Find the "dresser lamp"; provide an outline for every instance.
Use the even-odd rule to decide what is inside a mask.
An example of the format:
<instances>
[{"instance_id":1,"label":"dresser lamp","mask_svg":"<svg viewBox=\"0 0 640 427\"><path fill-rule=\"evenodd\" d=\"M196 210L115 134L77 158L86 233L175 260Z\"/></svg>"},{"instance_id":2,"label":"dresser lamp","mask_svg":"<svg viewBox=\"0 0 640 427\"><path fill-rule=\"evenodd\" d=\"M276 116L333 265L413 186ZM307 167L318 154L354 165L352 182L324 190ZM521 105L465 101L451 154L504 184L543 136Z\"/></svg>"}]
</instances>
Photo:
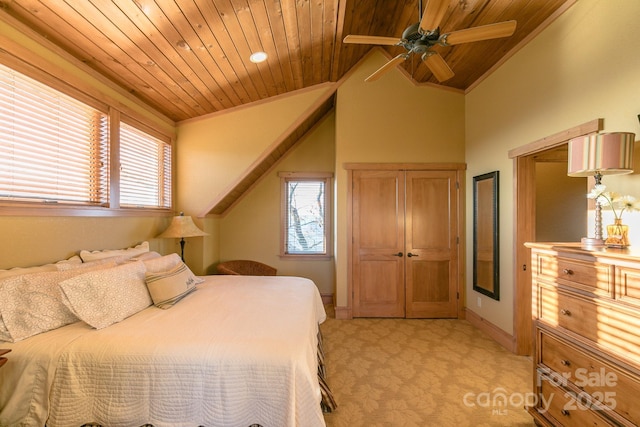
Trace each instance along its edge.
<instances>
[{"instance_id":1,"label":"dresser lamp","mask_svg":"<svg viewBox=\"0 0 640 427\"><path fill-rule=\"evenodd\" d=\"M634 133L616 132L614 133L598 133L571 139L568 144L568 176L575 177L594 177L596 186L600 185L603 175L629 174L633 172ZM602 226L602 208L596 201L595 208L595 237L583 237L581 241L583 246L600 246L604 245Z\"/></svg>"},{"instance_id":2,"label":"dresser lamp","mask_svg":"<svg viewBox=\"0 0 640 427\"><path fill-rule=\"evenodd\" d=\"M173 217L170 225L156 238L180 238L181 256L182 261L184 261L184 250L185 242L184 238L189 237L207 236L208 234L197 227L190 216L184 216L184 212L180 212L180 215Z\"/></svg>"}]
</instances>

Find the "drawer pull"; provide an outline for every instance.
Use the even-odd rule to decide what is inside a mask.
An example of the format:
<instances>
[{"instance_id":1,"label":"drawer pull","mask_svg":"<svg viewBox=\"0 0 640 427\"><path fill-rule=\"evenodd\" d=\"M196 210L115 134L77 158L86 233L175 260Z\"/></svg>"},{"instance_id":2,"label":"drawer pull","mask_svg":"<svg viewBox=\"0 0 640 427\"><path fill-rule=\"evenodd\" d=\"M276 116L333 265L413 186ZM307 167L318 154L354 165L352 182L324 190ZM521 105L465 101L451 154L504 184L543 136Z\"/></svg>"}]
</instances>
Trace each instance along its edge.
<instances>
[{"instance_id":1,"label":"drawer pull","mask_svg":"<svg viewBox=\"0 0 640 427\"><path fill-rule=\"evenodd\" d=\"M564 409L563 409L560 411L562 415L567 416L571 415L570 414L570 412L568 410Z\"/></svg>"},{"instance_id":2,"label":"drawer pull","mask_svg":"<svg viewBox=\"0 0 640 427\"><path fill-rule=\"evenodd\" d=\"M571 311L567 309L562 309L561 308L560 313L563 315L567 316L571 316Z\"/></svg>"},{"instance_id":3,"label":"drawer pull","mask_svg":"<svg viewBox=\"0 0 640 427\"><path fill-rule=\"evenodd\" d=\"M574 271L570 269L563 269L563 274L568 275L573 275L574 273Z\"/></svg>"},{"instance_id":4,"label":"drawer pull","mask_svg":"<svg viewBox=\"0 0 640 427\"><path fill-rule=\"evenodd\" d=\"M572 363L568 360L562 360L560 361L561 365L566 366L570 366L571 364Z\"/></svg>"}]
</instances>

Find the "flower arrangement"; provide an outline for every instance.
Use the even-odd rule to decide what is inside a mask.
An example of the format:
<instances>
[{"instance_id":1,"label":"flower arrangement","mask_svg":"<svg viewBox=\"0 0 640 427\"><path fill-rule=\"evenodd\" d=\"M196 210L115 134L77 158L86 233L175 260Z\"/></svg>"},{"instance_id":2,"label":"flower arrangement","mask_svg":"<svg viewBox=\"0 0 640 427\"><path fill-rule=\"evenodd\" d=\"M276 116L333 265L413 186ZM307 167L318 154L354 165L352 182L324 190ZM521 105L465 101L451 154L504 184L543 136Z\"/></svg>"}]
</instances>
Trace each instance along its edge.
<instances>
[{"instance_id":1,"label":"flower arrangement","mask_svg":"<svg viewBox=\"0 0 640 427\"><path fill-rule=\"evenodd\" d=\"M615 220L621 221L622 215L625 211L636 211L640 210L640 203L636 201L635 197L628 195L623 195L613 192L607 192L605 184L597 184L586 197L596 200L594 201L601 206L606 206L610 207L614 215Z\"/></svg>"},{"instance_id":2,"label":"flower arrangement","mask_svg":"<svg viewBox=\"0 0 640 427\"><path fill-rule=\"evenodd\" d=\"M608 205L611 209L614 215L614 224L607 226L607 238L604 243L607 247L624 248L629 247L628 230L628 226L622 223L622 214L626 211L633 211L640 210L640 206L634 196L624 195L620 195L616 193L606 191L606 185L598 184L588 193L587 197L595 200L596 204L600 207Z\"/></svg>"}]
</instances>

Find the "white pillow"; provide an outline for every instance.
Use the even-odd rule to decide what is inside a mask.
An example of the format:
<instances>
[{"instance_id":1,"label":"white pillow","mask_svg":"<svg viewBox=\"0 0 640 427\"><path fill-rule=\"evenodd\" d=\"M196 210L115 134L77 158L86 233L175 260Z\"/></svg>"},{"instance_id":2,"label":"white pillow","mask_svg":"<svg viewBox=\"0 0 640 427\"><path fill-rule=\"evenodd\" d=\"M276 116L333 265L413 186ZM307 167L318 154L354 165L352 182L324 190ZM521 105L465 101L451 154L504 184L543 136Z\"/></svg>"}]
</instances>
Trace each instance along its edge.
<instances>
[{"instance_id":1,"label":"white pillow","mask_svg":"<svg viewBox=\"0 0 640 427\"><path fill-rule=\"evenodd\" d=\"M194 275L182 261L180 263L168 271L157 273L146 273L146 283L154 305L163 309L168 309L189 294L195 290L196 282Z\"/></svg>"},{"instance_id":2,"label":"white pillow","mask_svg":"<svg viewBox=\"0 0 640 427\"><path fill-rule=\"evenodd\" d=\"M55 264L53 263L30 267L17 267L7 270L0 270L0 280L11 277L19 275L31 274L45 272L55 271L59 270L59 266L64 265L82 265L82 260L78 255L74 255L68 259L61 260L56 262Z\"/></svg>"},{"instance_id":3,"label":"white pillow","mask_svg":"<svg viewBox=\"0 0 640 427\"><path fill-rule=\"evenodd\" d=\"M138 312L151 305L152 301L145 283L145 267L141 260L98 271L82 274L60 283L64 303L77 317L96 329L100 329L122 320Z\"/></svg>"},{"instance_id":4,"label":"white pillow","mask_svg":"<svg viewBox=\"0 0 640 427\"><path fill-rule=\"evenodd\" d=\"M56 264L47 264L38 266L30 267L17 267L7 270L0 270L0 280L5 279L16 276L30 274L45 272L57 271L57 267Z\"/></svg>"},{"instance_id":5,"label":"white pillow","mask_svg":"<svg viewBox=\"0 0 640 427\"><path fill-rule=\"evenodd\" d=\"M64 305L59 283L65 280L86 272L115 266L115 264L98 266L91 266L83 269L38 273L15 277L2 282L0 289L0 312L6 333L0 328L0 337L5 340L14 342L78 321L77 317Z\"/></svg>"},{"instance_id":6,"label":"white pillow","mask_svg":"<svg viewBox=\"0 0 640 427\"><path fill-rule=\"evenodd\" d=\"M182 262L182 261L179 255L174 253L160 257L143 261L145 265L147 273L157 273L169 270Z\"/></svg>"},{"instance_id":7,"label":"white pillow","mask_svg":"<svg viewBox=\"0 0 640 427\"><path fill-rule=\"evenodd\" d=\"M60 265L69 264L79 265L82 264L82 260L79 255L75 255L67 259L56 262L56 265Z\"/></svg>"},{"instance_id":8,"label":"white pillow","mask_svg":"<svg viewBox=\"0 0 640 427\"><path fill-rule=\"evenodd\" d=\"M143 253L132 258L130 260L140 261L144 261L153 259L161 257L159 253L154 251L150 251L150 252Z\"/></svg>"},{"instance_id":9,"label":"white pillow","mask_svg":"<svg viewBox=\"0 0 640 427\"><path fill-rule=\"evenodd\" d=\"M119 256L115 256L104 258L99 259L78 264L70 263L56 264L58 271L81 270L97 266L109 265L111 267L121 264L127 261L128 257L121 255Z\"/></svg>"},{"instance_id":10,"label":"white pillow","mask_svg":"<svg viewBox=\"0 0 640 427\"><path fill-rule=\"evenodd\" d=\"M97 260L99 259L123 255L129 258L136 256L149 251L149 243L146 241L136 246L124 249L106 250L91 251L85 250L80 250L80 256L84 262Z\"/></svg>"},{"instance_id":11,"label":"white pillow","mask_svg":"<svg viewBox=\"0 0 640 427\"><path fill-rule=\"evenodd\" d=\"M176 253L173 253L168 255L144 261L146 269L146 273L158 273L165 272L171 270L180 264L184 264L181 259ZM204 282L204 279L195 276L185 265L185 266L191 275L193 279L196 284Z\"/></svg>"}]
</instances>

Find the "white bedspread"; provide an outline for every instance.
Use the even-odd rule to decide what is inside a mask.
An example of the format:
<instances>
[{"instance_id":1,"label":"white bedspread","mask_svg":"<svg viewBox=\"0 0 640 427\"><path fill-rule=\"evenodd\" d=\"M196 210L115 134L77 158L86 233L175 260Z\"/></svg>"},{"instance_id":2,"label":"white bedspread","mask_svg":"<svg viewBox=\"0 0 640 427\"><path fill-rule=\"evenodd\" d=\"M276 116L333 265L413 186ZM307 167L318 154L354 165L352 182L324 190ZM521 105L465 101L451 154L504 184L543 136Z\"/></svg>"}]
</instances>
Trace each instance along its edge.
<instances>
[{"instance_id":1,"label":"white bedspread","mask_svg":"<svg viewBox=\"0 0 640 427\"><path fill-rule=\"evenodd\" d=\"M257 424L267 427L302 426L324 426L324 421L320 405L321 396L317 376L317 325L325 320L325 312L316 286L311 280L290 277L206 276L206 283L169 310L150 307L121 322L101 330L94 330L80 322L15 343L0 343L1 348L10 348L9 361L0 371L0 425L64 427L93 422L109 426L133 427L148 423L157 426L235 426L242 427Z\"/></svg>"}]
</instances>

